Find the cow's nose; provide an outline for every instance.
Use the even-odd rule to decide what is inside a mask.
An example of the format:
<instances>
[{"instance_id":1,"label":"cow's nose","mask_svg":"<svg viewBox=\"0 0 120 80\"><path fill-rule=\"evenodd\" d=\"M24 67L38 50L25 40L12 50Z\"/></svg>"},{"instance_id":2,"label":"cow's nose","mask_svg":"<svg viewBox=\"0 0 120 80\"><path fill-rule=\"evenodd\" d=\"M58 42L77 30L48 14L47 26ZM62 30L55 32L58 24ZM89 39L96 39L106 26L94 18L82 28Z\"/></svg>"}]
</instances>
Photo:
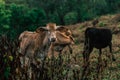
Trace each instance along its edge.
<instances>
[{"instance_id":1,"label":"cow's nose","mask_svg":"<svg viewBox=\"0 0 120 80\"><path fill-rule=\"evenodd\" d=\"M51 42L55 42L56 40L57 39L53 38L52 37Z\"/></svg>"}]
</instances>

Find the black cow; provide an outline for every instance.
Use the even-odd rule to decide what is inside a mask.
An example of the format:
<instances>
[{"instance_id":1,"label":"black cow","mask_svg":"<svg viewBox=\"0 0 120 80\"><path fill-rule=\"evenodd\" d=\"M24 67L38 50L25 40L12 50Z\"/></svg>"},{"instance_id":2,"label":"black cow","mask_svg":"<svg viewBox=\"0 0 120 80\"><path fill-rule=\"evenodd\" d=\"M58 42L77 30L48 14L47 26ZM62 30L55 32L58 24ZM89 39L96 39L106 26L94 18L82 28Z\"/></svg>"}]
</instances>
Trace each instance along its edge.
<instances>
[{"instance_id":1,"label":"black cow","mask_svg":"<svg viewBox=\"0 0 120 80\"><path fill-rule=\"evenodd\" d=\"M90 54L93 50L93 48L95 48L99 49L99 58L101 61L101 56L102 52L101 49L106 47L109 46L110 52L112 56L112 60L114 61L115 59L112 53L112 41L111 43L112 39L112 33L110 29L100 28L96 28L90 27L92 28L87 28L85 32L85 36L84 49L83 53L84 63L87 62L88 62Z\"/></svg>"}]
</instances>

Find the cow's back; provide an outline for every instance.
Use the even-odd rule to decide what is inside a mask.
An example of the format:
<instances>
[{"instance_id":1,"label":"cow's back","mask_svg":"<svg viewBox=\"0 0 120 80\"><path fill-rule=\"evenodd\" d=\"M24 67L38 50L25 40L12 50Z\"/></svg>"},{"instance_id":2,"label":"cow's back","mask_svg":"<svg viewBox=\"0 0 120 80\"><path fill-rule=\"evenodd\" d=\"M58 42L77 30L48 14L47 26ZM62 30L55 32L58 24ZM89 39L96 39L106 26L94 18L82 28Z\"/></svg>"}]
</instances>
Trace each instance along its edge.
<instances>
[{"instance_id":1,"label":"cow's back","mask_svg":"<svg viewBox=\"0 0 120 80\"><path fill-rule=\"evenodd\" d=\"M29 55L33 56L32 55L37 48L42 44L41 35L38 33L26 31L24 31L20 36L19 38L20 42L20 46L21 54L25 55L26 54L27 56L31 56Z\"/></svg>"},{"instance_id":2,"label":"cow's back","mask_svg":"<svg viewBox=\"0 0 120 80\"><path fill-rule=\"evenodd\" d=\"M85 32L85 36L87 40L88 38L90 42L89 43L95 47L98 48L104 48L105 47L111 42L112 38L112 34L110 30L108 29L103 29L91 28L87 28Z\"/></svg>"}]
</instances>

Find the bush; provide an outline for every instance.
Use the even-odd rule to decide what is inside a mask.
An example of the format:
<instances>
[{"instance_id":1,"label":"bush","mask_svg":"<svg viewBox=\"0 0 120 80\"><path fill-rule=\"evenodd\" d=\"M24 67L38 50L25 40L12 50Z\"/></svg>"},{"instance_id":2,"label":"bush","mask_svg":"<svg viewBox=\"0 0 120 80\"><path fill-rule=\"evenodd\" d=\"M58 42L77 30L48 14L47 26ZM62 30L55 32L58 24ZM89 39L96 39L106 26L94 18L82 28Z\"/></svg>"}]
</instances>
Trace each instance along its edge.
<instances>
[{"instance_id":1,"label":"bush","mask_svg":"<svg viewBox=\"0 0 120 80\"><path fill-rule=\"evenodd\" d=\"M8 5L10 6L9 9L11 11L10 24L10 29L11 29L9 33L12 33L8 35L13 38L14 36L14 38L19 35L19 34L25 30L32 30L32 31L36 29L38 26L45 25L46 23L46 14L44 10L40 8L39 9L33 8L34 9L30 9L27 7L22 5L10 4L12 5ZM6 25L5 28L8 28Z\"/></svg>"},{"instance_id":2,"label":"bush","mask_svg":"<svg viewBox=\"0 0 120 80\"><path fill-rule=\"evenodd\" d=\"M67 24L73 24L77 22L78 20L78 16L77 12L71 12L67 13L64 17L64 23Z\"/></svg>"},{"instance_id":3,"label":"bush","mask_svg":"<svg viewBox=\"0 0 120 80\"><path fill-rule=\"evenodd\" d=\"M10 27L9 24L10 19L9 19L11 15L11 13L10 15L11 11L6 9L5 6L5 4L4 3L0 3L0 34L6 34L8 31Z\"/></svg>"},{"instance_id":4,"label":"bush","mask_svg":"<svg viewBox=\"0 0 120 80\"><path fill-rule=\"evenodd\" d=\"M88 9L89 6L84 5L82 6L81 6L80 11L79 15L80 13L80 18L78 18L82 21L84 21L92 19L95 17L96 17L96 12L95 14L94 9Z\"/></svg>"},{"instance_id":5,"label":"bush","mask_svg":"<svg viewBox=\"0 0 120 80\"><path fill-rule=\"evenodd\" d=\"M48 19L47 22L53 22L57 24L60 24L60 18L57 12L53 12L55 13L52 13L48 15Z\"/></svg>"},{"instance_id":6,"label":"bush","mask_svg":"<svg viewBox=\"0 0 120 80\"><path fill-rule=\"evenodd\" d=\"M97 25L99 25L99 27L104 27L106 25L105 22L101 22Z\"/></svg>"},{"instance_id":7,"label":"bush","mask_svg":"<svg viewBox=\"0 0 120 80\"><path fill-rule=\"evenodd\" d=\"M43 9L32 9L28 11L27 12L24 17L24 22L23 22L27 30L31 30L32 31L36 29L38 27L42 25L45 25L46 23L46 14Z\"/></svg>"}]
</instances>

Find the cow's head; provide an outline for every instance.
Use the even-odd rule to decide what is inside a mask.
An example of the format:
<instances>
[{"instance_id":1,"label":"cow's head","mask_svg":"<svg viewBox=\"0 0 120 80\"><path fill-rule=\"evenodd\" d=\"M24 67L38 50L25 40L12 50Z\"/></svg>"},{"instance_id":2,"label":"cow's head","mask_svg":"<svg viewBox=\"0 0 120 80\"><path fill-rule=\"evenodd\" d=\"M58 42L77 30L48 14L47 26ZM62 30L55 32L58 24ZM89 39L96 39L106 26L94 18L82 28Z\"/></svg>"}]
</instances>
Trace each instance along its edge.
<instances>
[{"instance_id":1,"label":"cow's head","mask_svg":"<svg viewBox=\"0 0 120 80\"><path fill-rule=\"evenodd\" d=\"M40 27L36 29L36 32L45 32L45 30L47 34L46 35L49 41L51 42L55 42L56 40L56 28L57 28L55 23L49 23L45 26L47 27Z\"/></svg>"},{"instance_id":2,"label":"cow's head","mask_svg":"<svg viewBox=\"0 0 120 80\"><path fill-rule=\"evenodd\" d=\"M46 27L48 30L49 41L51 42L55 42L56 40L56 28L57 28L55 23L48 23L46 26Z\"/></svg>"},{"instance_id":3,"label":"cow's head","mask_svg":"<svg viewBox=\"0 0 120 80\"><path fill-rule=\"evenodd\" d=\"M66 27L61 26L57 26L57 29L56 30L63 34L64 35L65 35L63 38L64 38L64 40L66 35L66 39L67 39L67 36L73 45L74 43L74 38L72 37L72 33L70 29Z\"/></svg>"},{"instance_id":4,"label":"cow's head","mask_svg":"<svg viewBox=\"0 0 120 80\"><path fill-rule=\"evenodd\" d=\"M72 37L72 34L70 30L66 27L60 26L56 26L56 24L54 23L49 23L45 26L47 27L40 27L36 29L36 32L42 32L46 31L47 33L48 38L50 42L55 42L57 39L56 34L57 36L56 32L58 32L59 30L59 32L64 34L65 35L70 37L71 35Z\"/></svg>"}]
</instances>

